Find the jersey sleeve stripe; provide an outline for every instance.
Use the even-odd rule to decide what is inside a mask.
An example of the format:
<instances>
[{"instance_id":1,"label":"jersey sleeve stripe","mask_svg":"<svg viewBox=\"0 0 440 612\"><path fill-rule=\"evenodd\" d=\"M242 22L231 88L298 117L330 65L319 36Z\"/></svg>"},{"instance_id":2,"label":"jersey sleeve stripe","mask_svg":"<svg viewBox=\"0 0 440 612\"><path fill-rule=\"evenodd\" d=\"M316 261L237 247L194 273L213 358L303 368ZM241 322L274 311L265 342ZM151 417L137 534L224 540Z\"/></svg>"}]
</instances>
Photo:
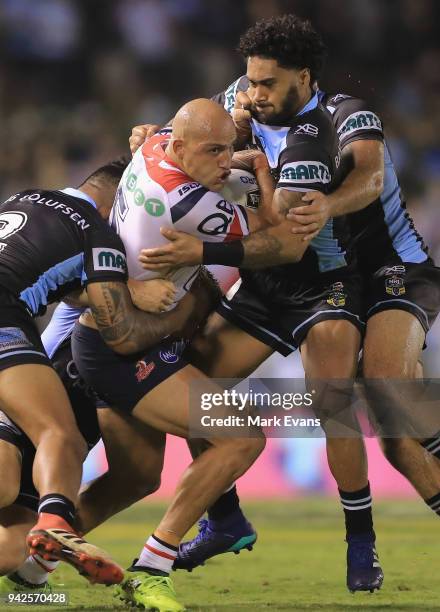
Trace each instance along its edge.
<instances>
[{"instance_id":1,"label":"jersey sleeve stripe","mask_svg":"<svg viewBox=\"0 0 440 612\"><path fill-rule=\"evenodd\" d=\"M243 230L240 221L240 219L237 212L235 212L232 222L229 227L227 233L225 237L224 242L234 241L243 237Z\"/></svg>"},{"instance_id":2,"label":"jersey sleeve stripe","mask_svg":"<svg viewBox=\"0 0 440 612\"><path fill-rule=\"evenodd\" d=\"M207 189L203 187L200 187L190 192L187 196L186 196L175 204L170 208L172 222L175 223L185 216L188 213L192 210L207 192Z\"/></svg>"}]
</instances>

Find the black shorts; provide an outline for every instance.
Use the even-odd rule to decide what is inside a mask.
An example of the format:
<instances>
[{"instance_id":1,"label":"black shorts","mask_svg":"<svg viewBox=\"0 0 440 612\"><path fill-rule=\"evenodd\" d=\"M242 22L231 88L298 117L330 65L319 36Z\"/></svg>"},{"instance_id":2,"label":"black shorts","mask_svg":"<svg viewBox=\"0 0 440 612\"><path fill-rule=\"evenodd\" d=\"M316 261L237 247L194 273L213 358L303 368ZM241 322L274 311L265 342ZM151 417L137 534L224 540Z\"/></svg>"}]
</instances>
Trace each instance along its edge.
<instances>
[{"instance_id":1,"label":"black shorts","mask_svg":"<svg viewBox=\"0 0 440 612\"><path fill-rule=\"evenodd\" d=\"M62 343L55 353L52 360L55 369L62 380L67 392L74 412L78 427L88 446L89 450L98 442L100 435L96 411L96 396L85 384L80 378L73 362L69 338ZM38 508L39 495L33 484L32 472L35 453L35 448L31 441L19 427L0 411L0 440L4 440L14 445L19 449L22 459L20 491L18 496L14 503L28 508L36 512Z\"/></svg>"},{"instance_id":2,"label":"black shorts","mask_svg":"<svg viewBox=\"0 0 440 612\"><path fill-rule=\"evenodd\" d=\"M39 495L33 483L32 473L35 454L35 448L30 440L19 427L14 424L4 413L0 411L0 440L3 440L17 447L21 455L21 477L19 493L17 498L14 503L18 505L23 506L35 512L38 510Z\"/></svg>"},{"instance_id":3,"label":"black shorts","mask_svg":"<svg viewBox=\"0 0 440 612\"><path fill-rule=\"evenodd\" d=\"M316 323L327 320L349 320L363 333L365 327L362 302L362 280L356 273L331 273L323 274L316 282L299 282L293 287L291 282L289 293L284 290L278 293L275 286L263 286L257 276L258 282L253 282L252 277L247 275L236 292L230 299L224 298L217 311L223 317L231 323L286 356L298 348L304 340L308 332Z\"/></svg>"},{"instance_id":4,"label":"black shorts","mask_svg":"<svg viewBox=\"0 0 440 612\"><path fill-rule=\"evenodd\" d=\"M432 260L422 263L407 263L380 267L374 274L366 277L366 315L367 319L380 312L392 309L404 310L412 314L418 319L426 334L440 311L440 268L435 266Z\"/></svg>"},{"instance_id":5,"label":"black shorts","mask_svg":"<svg viewBox=\"0 0 440 612\"><path fill-rule=\"evenodd\" d=\"M37 329L33 319L26 309L23 303L7 290L0 288L0 371L17 365L28 364L40 364L52 367L43 346Z\"/></svg>"},{"instance_id":6,"label":"black shorts","mask_svg":"<svg viewBox=\"0 0 440 612\"><path fill-rule=\"evenodd\" d=\"M108 406L131 412L139 401L154 388L187 365L188 363L182 356L183 351L186 346L185 342L166 339L152 349L134 355L126 356L118 355L107 346L98 331L76 323L72 336L72 353L80 375L97 393L101 399Z\"/></svg>"}]
</instances>

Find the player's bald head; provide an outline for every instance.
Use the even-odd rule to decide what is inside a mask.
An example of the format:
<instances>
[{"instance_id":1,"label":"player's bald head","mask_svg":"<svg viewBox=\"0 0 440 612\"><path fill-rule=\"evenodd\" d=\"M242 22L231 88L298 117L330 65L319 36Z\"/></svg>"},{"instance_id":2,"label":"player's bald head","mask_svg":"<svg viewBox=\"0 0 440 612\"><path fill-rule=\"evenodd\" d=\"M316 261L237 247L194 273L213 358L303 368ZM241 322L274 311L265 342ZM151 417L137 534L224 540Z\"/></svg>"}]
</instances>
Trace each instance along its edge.
<instances>
[{"instance_id":1,"label":"player's bald head","mask_svg":"<svg viewBox=\"0 0 440 612\"><path fill-rule=\"evenodd\" d=\"M199 183L209 190L217 191L221 189L230 173L233 145L236 138L236 131L232 119L222 106L210 100L201 98L190 101L180 108L173 121L172 136L167 146L166 153L174 163L194 181Z\"/></svg>"},{"instance_id":2,"label":"player's bald head","mask_svg":"<svg viewBox=\"0 0 440 612\"><path fill-rule=\"evenodd\" d=\"M235 128L231 118L224 108L217 103L211 100L203 98L199 98L191 101L182 106L174 117L172 134L173 138L186 141L194 139L204 141L215 139L221 136L228 137L235 134Z\"/></svg>"}]
</instances>

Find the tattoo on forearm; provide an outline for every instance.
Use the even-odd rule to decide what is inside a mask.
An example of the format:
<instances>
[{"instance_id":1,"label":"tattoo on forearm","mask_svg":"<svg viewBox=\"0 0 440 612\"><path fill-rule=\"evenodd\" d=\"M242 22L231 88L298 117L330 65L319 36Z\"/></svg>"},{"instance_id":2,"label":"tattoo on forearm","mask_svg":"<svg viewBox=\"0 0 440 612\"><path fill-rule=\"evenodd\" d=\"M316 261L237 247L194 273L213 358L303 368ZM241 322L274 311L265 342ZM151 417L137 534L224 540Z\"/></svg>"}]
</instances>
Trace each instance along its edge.
<instances>
[{"instance_id":1,"label":"tattoo on forearm","mask_svg":"<svg viewBox=\"0 0 440 612\"><path fill-rule=\"evenodd\" d=\"M243 267L264 267L277 264L279 261L283 245L279 239L267 230L263 230L254 233L246 237L243 241L244 251L245 253L243 263Z\"/></svg>"},{"instance_id":2,"label":"tattoo on forearm","mask_svg":"<svg viewBox=\"0 0 440 612\"><path fill-rule=\"evenodd\" d=\"M128 289L120 283L104 282L96 285L93 291L94 298L91 302L91 309L100 333L107 344L116 350L120 347L124 347L124 354L137 352L155 345L167 336L176 331L176 315L173 311L169 313L159 315L140 311L133 306Z\"/></svg>"},{"instance_id":3,"label":"tattoo on forearm","mask_svg":"<svg viewBox=\"0 0 440 612\"><path fill-rule=\"evenodd\" d=\"M130 334L132 330L132 324L131 317L129 317L123 295L119 286L114 283L101 283L101 291L102 299L105 305L92 305L92 312L102 336L106 342L116 344L125 340Z\"/></svg>"}]
</instances>

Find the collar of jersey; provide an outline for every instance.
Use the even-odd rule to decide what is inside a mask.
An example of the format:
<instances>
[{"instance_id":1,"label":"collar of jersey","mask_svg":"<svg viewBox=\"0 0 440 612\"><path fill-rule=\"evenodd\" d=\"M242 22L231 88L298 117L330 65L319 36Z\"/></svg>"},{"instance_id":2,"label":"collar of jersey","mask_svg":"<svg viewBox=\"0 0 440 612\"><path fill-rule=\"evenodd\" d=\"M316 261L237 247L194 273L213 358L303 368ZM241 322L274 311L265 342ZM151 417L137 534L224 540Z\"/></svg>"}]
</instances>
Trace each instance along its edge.
<instances>
[{"instance_id":1,"label":"collar of jersey","mask_svg":"<svg viewBox=\"0 0 440 612\"><path fill-rule=\"evenodd\" d=\"M318 98L318 93L316 92L303 108L297 113L297 117L298 116L305 114L305 113L310 111L317 107L319 101Z\"/></svg>"},{"instance_id":2,"label":"collar of jersey","mask_svg":"<svg viewBox=\"0 0 440 612\"><path fill-rule=\"evenodd\" d=\"M61 190L60 191L64 193L73 197L80 198L85 200L89 203L96 209L97 207L96 203L89 195L78 189L69 187Z\"/></svg>"}]
</instances>

